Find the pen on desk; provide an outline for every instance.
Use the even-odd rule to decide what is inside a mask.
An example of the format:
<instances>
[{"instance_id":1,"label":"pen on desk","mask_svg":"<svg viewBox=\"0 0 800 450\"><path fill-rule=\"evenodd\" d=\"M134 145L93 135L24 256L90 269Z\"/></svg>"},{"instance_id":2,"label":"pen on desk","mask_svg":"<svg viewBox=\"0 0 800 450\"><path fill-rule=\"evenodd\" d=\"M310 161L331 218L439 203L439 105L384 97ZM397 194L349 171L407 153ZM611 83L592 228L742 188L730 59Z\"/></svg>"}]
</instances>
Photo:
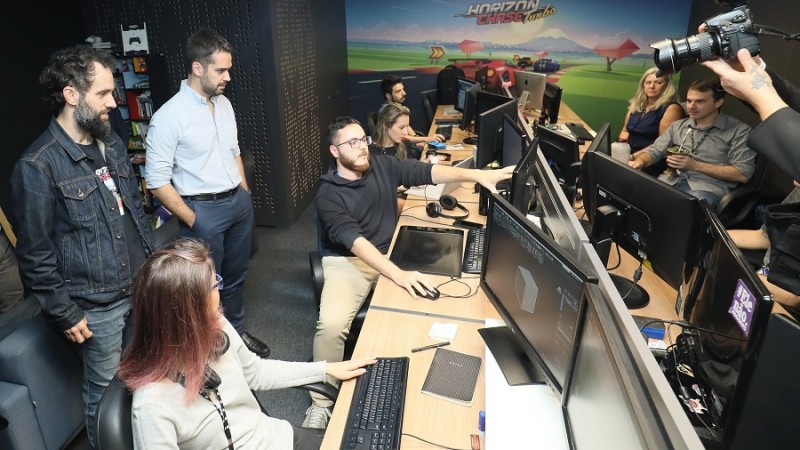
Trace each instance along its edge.
<instances>
[{"instance_id":1,"label":"pen on desk","mask_svg":"<svg viewBox=\"0 0 800 450\"><path fill-rule=\"evenodd\" d=\"M429 345L421 347L411 349L411 352L417 352L436 348L443 347L451 344L448 340L447 342L443 342Z\"/></svg>"}]
</instances>

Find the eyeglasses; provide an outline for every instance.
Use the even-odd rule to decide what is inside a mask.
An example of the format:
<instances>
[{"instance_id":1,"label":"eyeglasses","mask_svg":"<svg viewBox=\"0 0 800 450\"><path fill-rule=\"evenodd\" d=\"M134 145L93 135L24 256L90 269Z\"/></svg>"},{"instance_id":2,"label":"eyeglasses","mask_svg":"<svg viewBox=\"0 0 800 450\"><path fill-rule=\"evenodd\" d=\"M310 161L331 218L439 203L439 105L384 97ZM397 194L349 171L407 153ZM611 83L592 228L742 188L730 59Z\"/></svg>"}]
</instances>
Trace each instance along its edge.
<instances>
[{"instance_id":1,"label":"eyeglasses","mask_svg":"<svg viewBox=\"0 0 800 450\"><path fill-rule=\"evenodd\" d=\"M357 149L361 144L368 145L372 144L372 140L371 136L365 136L361 138L354 138L344 142L338 144L334 144L334 146L338 147L346 143L349 144L352 149Z\"/></svg>"},{"instance_id":2,"label":"eyeglasses","mask_svg":"<svg viewBox=\"0 0 800 450\"><path fill-rule=\"evenodd\" d=\"M212 289L224 290L223 289L223 279L221 275L215 272L216 282L212 285Z\"/></svg>"}]
</instances>

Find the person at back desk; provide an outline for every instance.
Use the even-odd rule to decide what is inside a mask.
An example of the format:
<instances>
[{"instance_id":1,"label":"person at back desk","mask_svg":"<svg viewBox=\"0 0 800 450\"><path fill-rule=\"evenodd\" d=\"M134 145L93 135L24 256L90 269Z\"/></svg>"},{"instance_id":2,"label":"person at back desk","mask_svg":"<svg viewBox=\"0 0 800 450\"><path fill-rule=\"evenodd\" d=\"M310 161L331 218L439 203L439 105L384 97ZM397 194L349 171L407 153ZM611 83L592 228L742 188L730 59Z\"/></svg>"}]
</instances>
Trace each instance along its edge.
<instances>
[{"instance_id":1,"label":"person at back desk","mask_svg":"<svg viewBox=\"0 0 800 450\"><path fill-rule=\"evenodd\" d=\"M401 77L391 74L382 79L381 88L385 102L379 109L379 114L388 105L392 103L396 103L404 105L407 97ZM445 142L445 137L440 134L436 134L432 137L424 136L417 136L415 131L408 125L408 134L405 138L406 141L415 145L424 145L430 141Z\"/></svg>"},{"instance_id":2,"label":"person at back desk","mask_svg":"<svg viewBox=\"0 0 800 450\"><path fill-rule=\"evenodd\" d=\"M313 345L313 361L342 361L344 345L353 318L380 274L390 279L416 299L415 289L422 292L426 289L432 290L435 286L429 277L418 272L401 270L386 257L397 223L397 202L392 200L399 185L413 186L426 184L465 181L477 182L494 192L497 182L511 178L513 167L490 171L472 170L440 165L431 165L408 159L370 154L367 147L368 138L358 120L345 116L329 125L327 135L329 149L336 162L321 179L321 185L315 200L317 214L321 224L321 255L325 280L321 297L320 313ZM314 428L326 428L332 402L312 393L312 402L302 426Z\"/></svg>"},{"instance_id":3,"label":"person at back desk","mask_svg":"<svg viewBox=\"0 0 800 450\"><path fill-rule=\"evenodd\" d=\"M677 94L670 75L656 76L657 68L650 68L643 73L636 92L630 101L624 124L618 138L618 142L627 142L630 146L632 154L652 145L659 135L665 132L671 123L685 116L683 109L678 102ZM643 169L643 171L657 178L666 168L666 160L661 161Z\"/></svg>"},{"instance_id":4,"label":"person at back desk","mask_svg":"<svg viewBox=\"0 0 800 450\"><path fill-rule=\"evenodd\" d=\"M372 154L379 154L395 156L401 159L420 159L422 153L418 146L408 144L406 139L410 131L410 113L409 109L401 104L392 102L386 105L379 112L375 129L369 149Z\"/></svg>"}]
</instances>

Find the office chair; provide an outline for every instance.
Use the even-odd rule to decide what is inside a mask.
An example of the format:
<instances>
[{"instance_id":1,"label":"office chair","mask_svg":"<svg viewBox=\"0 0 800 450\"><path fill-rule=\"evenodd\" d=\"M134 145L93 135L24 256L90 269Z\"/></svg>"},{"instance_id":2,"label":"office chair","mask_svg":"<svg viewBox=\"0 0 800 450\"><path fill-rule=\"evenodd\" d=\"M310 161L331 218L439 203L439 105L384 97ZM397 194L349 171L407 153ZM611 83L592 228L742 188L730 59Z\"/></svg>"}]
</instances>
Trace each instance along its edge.
<instances>
[{"instance_id":1,"label":"office chair","mask_svg":"<svg viewBox=\"0 0 800 450\"><path fill-rule=\"evenodd\" d=\"M96 417L96 427L95 450L133 450L133 436L131 420L132 398L132 393L116 375L107 387L98 406ZM296 387L300 389L308 390L319 393L334 401L338 398L338 389L328 383L315 383ZM256 396L256 400L264 413L269 415L260 402Z\"/></svg>"},{"instance_id":2,"label":"office chair","mask_svg":"<svg viewBox=\"0 0 800 450\"><path fill-rule=\"evenodd\" d=\"M756 160L756 164L754 172L750 179L745 183L728 192L721 200L716 209L717 215L726 229L747 228L754 228L754 209L761 199L761 188L768 163L766 158L759 156Z\"/></svg>"},{"instance_id":3,"label":"office chair","mask_svg":"<svg viewBox=\"0 0 800 450\"><path fill-rule=\"evenodd\" d=\"M316 244L317 250L309 252L309 263L316 304L319 309L321 301L321 295L324 283L324 273L321 259L322 225L318 217L316 219L316 227L317 233ZM354 349L369 307L374 289L367 294L366 298L357 312L352 322L348 336L345 342L343 360L350 359Z\"/></svg>"},{"instance_id":4,"label":"office chair","mask_svg":"<svg viewBox=\"0 0 800 450\"><path fill-rule=\"evenodd\" d=\"M434 118L436 109L438 105L436 101L436 96L437 92L435 88L432 90L422 91L423 113L424 111L425 119L426 129L430 129L433 123Z\"/></svg>"},{"instance_id":5,"label":"office chair","mask_svg":"<svg viewBox=\"0 0 800 450\"><path fill-rule=\"evenodd\" d=\"M373 136L377 122L378 111L369 111L366 116L367 136Z\"/></svg>"}]
</instances>

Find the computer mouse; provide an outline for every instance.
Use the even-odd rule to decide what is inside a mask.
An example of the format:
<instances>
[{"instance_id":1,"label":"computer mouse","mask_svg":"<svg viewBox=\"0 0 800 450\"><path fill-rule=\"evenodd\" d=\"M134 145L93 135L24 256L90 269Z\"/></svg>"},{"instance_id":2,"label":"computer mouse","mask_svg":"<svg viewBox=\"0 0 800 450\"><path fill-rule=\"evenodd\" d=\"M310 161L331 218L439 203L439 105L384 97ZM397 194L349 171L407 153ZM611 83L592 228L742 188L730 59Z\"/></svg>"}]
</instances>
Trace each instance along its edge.
<instances>
[{"instance_id":1,"label":"computer mouse","mask_svg":"<svg viewBox=\"0 0 800 450\"><path fill-rule=\"evenodd\" d=\"M412 288L417 295L426 298L430 300L436 300L440 297L440 293L437 288L429 289L423 286L424 291L420 292L417 288L412 286Z\"/></svg>"}]
</instances>

